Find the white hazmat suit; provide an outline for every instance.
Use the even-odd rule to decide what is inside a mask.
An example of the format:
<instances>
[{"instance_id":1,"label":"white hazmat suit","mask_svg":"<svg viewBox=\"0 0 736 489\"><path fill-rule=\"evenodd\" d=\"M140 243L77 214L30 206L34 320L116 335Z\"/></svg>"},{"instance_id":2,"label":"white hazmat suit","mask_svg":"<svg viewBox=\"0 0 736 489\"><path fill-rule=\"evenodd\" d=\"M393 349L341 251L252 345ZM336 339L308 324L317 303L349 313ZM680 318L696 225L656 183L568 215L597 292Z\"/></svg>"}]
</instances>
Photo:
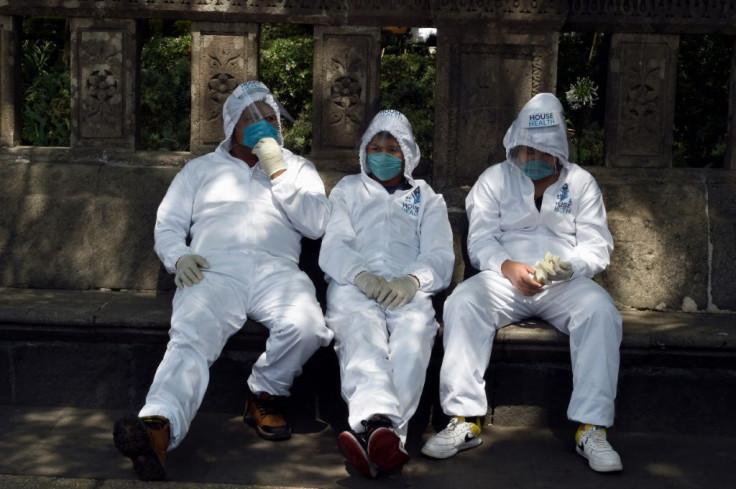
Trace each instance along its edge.
<instances>
[{"instance_id":1,"label":"white hazmat suit","mask_svg":"<svg viewBox=\"0 0 736 489\"><path fill-rule=\"evenodd\" d=\"M177 259L188 254L202 255L209 264L202 281L175 292L169 342L139 416L164 415L171 423L170 450L180 443L200 405L209 381L209 367L218 357L227 340L250 318L263 324L270 332L265 351L254 364L247 383L251 392L286 396L303 365L319 347L329 345L333 333L326 327L313 283L298 267L301 235L314 239L321 238L329 218L330 206L322 182L312 163L282 147L285 172L271 180L258 163L253 168L230 154L232 133L242 112L257 101L266 102L280 118L280 106L261 82L248 82L237 87L223 105L225 139L213 152L189 161L173 180L158 210L155 232L155 250L168 272L175 273Z\"/></svg>"},{"instance_id":2,"label":"white hazmat suit","mask_svg":"<svg viewBox=\"0 0 736 489\"><path fill-rule=\"evenodd\" d=\"M328 279L326 323L335 333L335 349L340 363L342 394L349 407L349 424L354 431L363 432L362 421L375 414L387 416L392 422L400 438L405 441L409 420L417 408L437 328L431 295L449 286L454 262L451 228L444 199L422 180L414 180L411 175L421 158L408 119L398 112L390 110L378 113L363 135L359 153L361 173L343 178L331 192L332 212L322 244L319 262ZM389 193L382 184L370 178L365 148L375 135L387 131L399 142L404 158L405 189ZM366 296L354 283L356 276L365 270L389 280L409 274L418 279L419 288L411 301L400 307L384 310L377 301Z\"/></svg>"},{"instance_id":3,"label":"white hazmat suit","mask_svg":"<svg viewBox=\"0 0 736 489\"><path fill-rule=\"evenodd\" d=\"M441 369L440 398L444 413L455 416L486 416L487 408L484 375L489 362L496 330L518 320L533 316L539 317L569 336L573 378L573 391L567 413L569 419L578 422L606 426L613 425L619 363L619 348L622 336L622 320L610 296L591 278L608 265L613 246L601 192L593 177L578 165L569 162L566 130L560 102L552 94L538 94L526 104L504 137L507 159L483 172L465 200L469 220L468 253L471 264L481 272L457 286L445 304L443 337L445 353ZM532 266L549 252L572 264L572 279L549 283L539 294L524 296L500 271L505 260L524 262ZM513 159L514 149L520 146L527 146L552 155L558 159L559 179L544 191L540 211L535 207L533 182Z\"/></svg>"}]
</instances>

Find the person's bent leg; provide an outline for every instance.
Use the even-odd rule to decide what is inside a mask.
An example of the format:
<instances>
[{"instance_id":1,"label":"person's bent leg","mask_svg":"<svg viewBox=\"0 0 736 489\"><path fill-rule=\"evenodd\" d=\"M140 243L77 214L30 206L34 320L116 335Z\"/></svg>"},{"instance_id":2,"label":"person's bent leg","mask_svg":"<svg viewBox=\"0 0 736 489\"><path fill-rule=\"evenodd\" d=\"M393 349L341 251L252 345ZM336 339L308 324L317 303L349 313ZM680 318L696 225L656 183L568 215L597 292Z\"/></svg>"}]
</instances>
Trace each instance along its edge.
<instances>
[{"instance_id":1,"label":"person's bent leg","mask_svg":"<svg viewBox=\"0 0 736 489\"><path fill-rule=\"evenodd\" d=\"M422 393L432 350L439 326L435 318L435 314L430 295L418 291L413 300L407 304L395 310L387 311L386 318L389 333L388 346L394 388L399 404L399 421L395 429L403 442L406 441L409 422L416 410Z\"/></svg>"},{"instance_id":2,"label":"person's bent leg","mask_svg":"<svg viewBox=\"0 0 736 489\"><path fill-rule=\"evenodd\" d=\"M228 278L209 272L204 280L194 286L178 290L174 298L169 341L164 357L159 365L146 398L146 403L139 413L140 417L159 415L171 421L171 450L179 445L189 429L191 422L200 406L209 382L209 368L219 356L227 340L242 327L246 319L243 299L232 292L233 288Z\"/></svg>"},{"instance_id":3,"label":"person's bent leg","mask_svg":"<svg viewBox=\"0 0 736 489\"><path fill-rule=\"evenodd\" d=\"M447 427L429 439L422 448L422 453L433 458L448 458L463 450L475 447L482 443L480 418L486 416L487 404L484 375L489 363L496 330L528 314L528 309L523 299L506 278L495 272L484 271L458 285L445 303L443 341L445 350L440 373L440 400L443 411L452 418Z\"/></svg>"},{"instance_id":4,"label":"person's bent leg","mask_svg":"<svg viewBox=\"0 0 736 489\"><path fill-rule=\"evenodd\" d=\"M338 446L347 459L366 477L375 477L379 468L386 471L394 471L408 461L408 456L394 428L402 421L399 402L392 376L392 365L389 359L389 335L386 323L386 314L374 300L366 298L364 294L352 285L340 285L334 282L329 285L327 296L328 308L326 316L327 325L335 332L335 349L340 367L342 397L348 405L348 423L352 429L338 435Z\"/></svg>"},{"instance_id":5,"label":"person's bent leg","mask_svg":"<svg viewBox=\"0 0 736 489\"><path fill-rule=\"evenodd\" d=\"M613 301L605 290L593 281L586 278L579 278L549 289L550 297L546 298L544 308L539 312L540 316L570 336L570 348L573 377L573 390L567 413L568 419L581 423L575 437L577 452L587 459L590 467L598 472L622 471L621 459L608 442L606 428L613 425L615 401L619 369L619 350L622 337L622 319Z\"/></svg>"},{"instance_id":6,"label":"person's bent leg","mask_svg":"<svg viewBox=\"0 0 736 489\"><path fill-rule=\"evenodd\" d=\"M295 377L301 373L303 366L318 349L329 344L333 335L326 326L320 305L317 301L314 286L308 276L297 268L295 264L272 264L253 281L260 286L260 290L254 292L253 305L250 312L251 317L265 326L270 331L265 350L255 363L247 382L249 391L244 420L253 426L261 437L271 440L284 440L290 437L291 430L282 413L283 398L288 397Z\"/></svg>"},{"instance_id":7,"label":"person's bent leg","mask_svg":"<svg viewBox=\"0 0 736 489\"><path fill-rule=\"evenodd\" d=\"M242 301L231 294L227 280L215 273L208 272L206 280L194 286L177 291L174 299L169 342L164 357L160 363L148 393L146 403L137 416L133 415L124 416L116 421L113 432L114 443L121 452L133 461L134 469L142 480L161 480L165 478L165 463L167 451L177 447L188 431L190 424L200 405L209 380L208 368L215 361L228 338L241 327L245 319Z\"/></svg>"}]
</instances>

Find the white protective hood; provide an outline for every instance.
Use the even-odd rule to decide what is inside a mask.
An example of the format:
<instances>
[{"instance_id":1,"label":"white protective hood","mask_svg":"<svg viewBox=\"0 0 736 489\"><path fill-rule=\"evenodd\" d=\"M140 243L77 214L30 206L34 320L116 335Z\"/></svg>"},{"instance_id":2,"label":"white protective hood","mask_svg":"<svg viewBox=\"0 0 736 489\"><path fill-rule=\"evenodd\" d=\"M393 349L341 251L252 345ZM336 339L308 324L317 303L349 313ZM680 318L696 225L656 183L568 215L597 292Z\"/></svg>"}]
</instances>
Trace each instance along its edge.
<instances>
[{"instance_id":1,"label":"white protective hood","mask_svg":"<svg viewBox=\"0 0 736 489\"><path fill-rule=\"evenodd\" d=\"M508 129L503 141L506 152L507 159L513 160L514 149L519 146L532 147L540 151L556 156L560 164L567 168L569 154L567 132L562 105L555 95L548 93L541 93L534 96L522 109L516 119Z\"/></svg>"},{"instance_id":2,"label":"white protective hood","mask_svg":"<svg viewBox=\"0 0 736 489\"><path fill-rule=\"evenodd\" d=\"M278 142L283 146L281 118L282 114L289 119L291 118L273 96L268 88L262 82L255 80L243 83L236 88L226 100L223 106L223 121L225 138L220 145L223 150L229 151L232 145L231 140L233 131L241 115L246 108L256 102L263 101L273 108L274 112L277 116L279 129Z\"/></svg>"},{"instance_id":3,"label":"white protective hood","mask_svg":"<svg viewBox=\"0 0 736 489\"><path fill-rule=\"evenodd\" d=\"M402 113L395 110L384 110L376 114L363 135L359 151L360 164L362 173L366 175L370 174L367 161L365 148L375 135L383 131L388 131L398 142L404 155L405 164L404 175L407 179L411 179L411 175L413 171L419 163L421 154L418 146L415 141L410 122Z\"/></svg>"}]
</instances>

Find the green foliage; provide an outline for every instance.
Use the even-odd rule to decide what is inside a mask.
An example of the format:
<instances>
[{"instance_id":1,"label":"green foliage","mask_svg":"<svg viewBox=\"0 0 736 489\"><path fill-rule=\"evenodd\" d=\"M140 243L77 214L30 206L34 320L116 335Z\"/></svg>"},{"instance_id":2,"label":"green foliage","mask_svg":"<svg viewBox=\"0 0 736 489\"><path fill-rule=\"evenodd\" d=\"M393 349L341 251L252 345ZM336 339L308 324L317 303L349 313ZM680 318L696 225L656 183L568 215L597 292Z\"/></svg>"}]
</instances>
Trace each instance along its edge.
<instances>
[{"instance_id":1,"label":"green foliage","mask_svg":"<svg viewBox=\"0 0 736 489\"><path fill-rule=\"evenodd\" d=\"M558 96L564 107L568 117L567 121L571 136L570 141L570 160L582 165L602 165L604 134L602 127L604 122L604 104L600 101L605 99L606 67L608 52L608 39L604 33L583 33L569 32L560 34L557 78Z\"/></svg>"},{"instance_id":2,"label":"green foliage","mask_svg":"<svg viewBox=\"0 0 736 489\"><path fill-rule=\"evenodd\" d=\"M190 134L191 82L191 36L189 32L171 37L163 35L163 31L154 23L149 31L153 34L144 44L141 54L141 145L142 149L185 151L189 149Z\"/></svg>"},{"instance_id":3,"label":"green foliage","mask_svg":"<svg viewBox=\"0 0 736 489\"><path fill-rule=\"evenodd\" d=\"M731 50L729 37L718 35L681 35L680 40L676 94L674 148L674 166L703 167L723 167L726 148Z\"/></svg>"},{"instance_id":4,"label":"green foliage","mask_svg":"<svg viewBox=\"0 0 736 489\"><path fill-rule=\"evenodd\" d=\"M65 25L63 19L43 18L24 19L23 25L22 56L21 63L23 94L21 144L37 146L68 146L70 139L70 71L64 55Z\"/></svg>"},{"instance_id":5,"label":"green foliage","mask_svg":"<svg viewBox=\"0 0 736 489\"><path fill-rule=\"evenodd\" d=\"M381 62L380 103L381 109L394 109L403 113L411 122L415 137L424 158L432 159L433 153L435 69L435 60L433 56L408 51L395 54L384 54Z\"/></svg>"},{"instance_id":6,"label":"green foliage","mask_svg":"<svg viewBox=\"0 0 736 489\"><path fill-rule=\"evenodd\" d=\"M570 149L575 148L574 162L581 165L594 166L600 166L604 164L604 131L596 122L592 122L574 135L571 139L570 144ZM572 153L569 159L573 159Z\"/></svg>"},{"instance_id":7,"label":"green foliage","mask_svg":"<svg viewBox=\"0 0 736 489\"><path fill-rule=\"evenodd\" d=\"M313 46L312 27L293 24L267 24L262 27L262 37L260 59L260 79L267 85L274 95L295 120L292 124L282 118L282 128L286 147L299 154L307 154L311 151L312 131L312 124Z\"/></svg>"}]
</instances>

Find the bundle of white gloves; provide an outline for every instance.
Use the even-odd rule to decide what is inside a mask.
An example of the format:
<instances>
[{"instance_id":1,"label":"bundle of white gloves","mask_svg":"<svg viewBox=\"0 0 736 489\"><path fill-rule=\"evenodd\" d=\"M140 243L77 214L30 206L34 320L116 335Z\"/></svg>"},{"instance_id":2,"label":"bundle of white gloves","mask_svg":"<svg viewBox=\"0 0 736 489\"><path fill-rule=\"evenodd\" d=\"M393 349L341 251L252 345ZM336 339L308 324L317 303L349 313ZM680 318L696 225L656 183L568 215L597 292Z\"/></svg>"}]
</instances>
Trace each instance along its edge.
<instances>
[{"instance_id":1,"label":"bundle of white gloves","mask_svg":"<svg viewBox=\"0 0 736 489\"><path fill-rule=\"evenodd\" d=\"M355 285L368 297L377 301L383 310L391 310L402 306L409 302L414 296L419 288L419 283L417 279L410 275L404 275L396 278L390 282L378 275L365 271L358 274L354 280Z\"/></svg>"},{"instance_id":2,"label":"bundle of white gloves","mask_svg":"<svg viewBox=\"0 0 736 489\"><path fill-rule=\"evenodd\" d=\"M271 138L261 138L253 148L252 151L258 158L262 168L266 174L270 177L277 172L285 169L285 166L281 147L275 139Z\"/></svg>"},{"instance_id":3,"label":"bundle of white gloves","mask_svg":"<svg viewBox=\"0 0 736 489\"><path fill-rule=\"evenodd\" d=\"M559 256L554 255L550 252L547 252L543 260L536 262L535 269L534 279L541 284L545 284L549 282L567 280L572 276L573 272L572 264L566 261L562 261Z\"/></svg>"}]
</instances>

